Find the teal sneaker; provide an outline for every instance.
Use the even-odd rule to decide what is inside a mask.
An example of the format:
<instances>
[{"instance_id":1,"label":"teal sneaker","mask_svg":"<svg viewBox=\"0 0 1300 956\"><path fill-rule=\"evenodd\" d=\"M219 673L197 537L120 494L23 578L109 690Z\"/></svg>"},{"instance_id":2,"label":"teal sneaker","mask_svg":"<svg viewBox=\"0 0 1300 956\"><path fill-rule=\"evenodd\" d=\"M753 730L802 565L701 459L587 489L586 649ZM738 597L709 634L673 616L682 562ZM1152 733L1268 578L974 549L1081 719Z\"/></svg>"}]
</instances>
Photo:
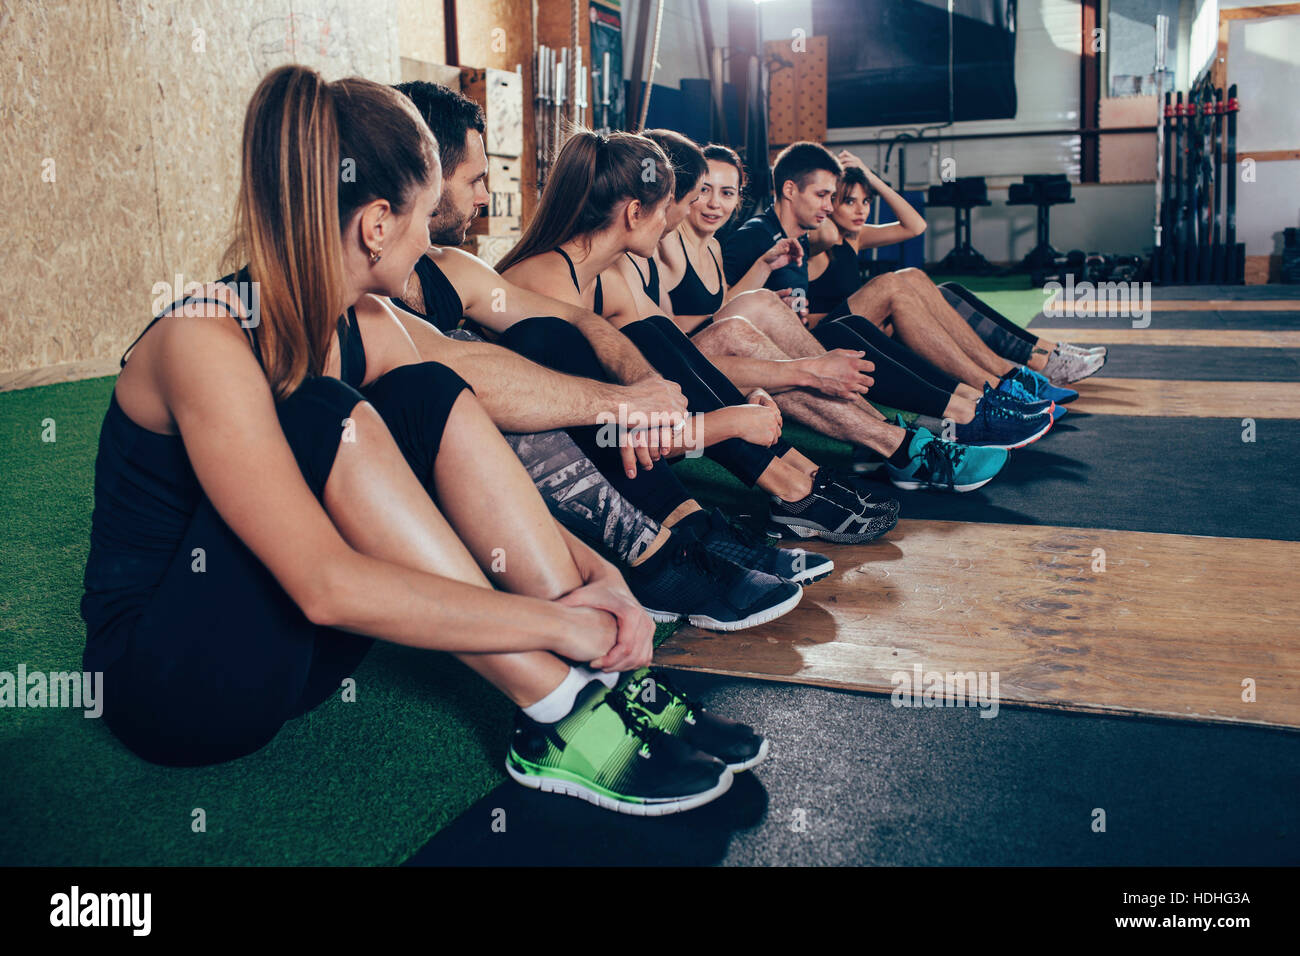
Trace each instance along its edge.
<instances>
[{"instance_id":1,"label":"teal sneaker","mask_svg":"<svg viewBox=\"0 0 1300 956\"><path fill-rule=\"evenodd\" d=\"M980 488L994 478L1009 459L1009 452L1003 448L970 446L938 439L928 429L918 427L912 437L908 450L909 460L906 466L899 467L886 463L890 480L896 487L906 490L929 488L959 492L967 492Z\"/></svg>"},{"instance_id":2,"label":"teal sneaker","mask_svg":"<svg viewBox=\"0 0 1300 956\"><path fill-rule=\"evenodd\" d=\"M623 693L630 706L640 710L655 728L679 738L693 748L718 758L734 773L749 769L765 760L769 751L769 742L746 725L708 712L673 685L659 671L647 667L625 674L615 692Z\"/></svg>"},{"instance_id":3,"label":"teal sneaker","mask_svg":"<svg viewBox=\"0 0 1300 956\"><path fill-rule=\"evenodd\" d=\"M541 724L518 711L505 769L519 784L538 790L572 796L606 809L637 816L660 816L686 811L710 802L729 790L733 777L724 762L653 726L650 716L630 705L625 694L608 689L601 681L592 680L579 694L569 715L554 724Z\"/></svg>"}]
</instances>

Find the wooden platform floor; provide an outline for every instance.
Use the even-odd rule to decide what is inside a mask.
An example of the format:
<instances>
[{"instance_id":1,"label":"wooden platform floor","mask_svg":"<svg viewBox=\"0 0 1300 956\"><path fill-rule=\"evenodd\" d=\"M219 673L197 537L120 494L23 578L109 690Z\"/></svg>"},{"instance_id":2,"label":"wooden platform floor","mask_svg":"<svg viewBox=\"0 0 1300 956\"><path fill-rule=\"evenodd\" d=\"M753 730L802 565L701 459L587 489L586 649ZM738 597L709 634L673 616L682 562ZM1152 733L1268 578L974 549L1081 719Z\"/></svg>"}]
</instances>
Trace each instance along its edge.
<instances>
[{"instance_id":1,"label":"wooden platform floor","mask_svg":"<svg viewBox=\"0 0 1300 956\"><path fill-rule=\"evenodd\" d=\"M1150 304L1151 311L1300 311L1300 300L1292 299L1262 300L1251 301L1219 299L1189 300L1167 300L1153 299ZM1093 312L1110 308L1111 303L1085 300L1072 302L1063 299L1064 304L1071 306L1076 313Z\"/></svg>"},{"instance_id":2,"label":"wooden platform floor","mask_svg":"<svg viewBox=\"0 0 1300 956\"><path fill-rule=\"evenodd\" d=\"M1105 378L1100 375L1072 385L1081 395L1070 408L1096 415L1135 415L1165 417L1196 417L1272 419L1300 419L1300 382L1202 381L1118 378Z\"/></svg>"},{"instance_id":3,"label":"wooden platform floor","mask_svg":"<svg viewBox=\"0 0 1300 956\"><path fill-rule=\"evenodd\" d=\"M1032 331L1041 338L1053 342L1064 341L1082 345L1188 346L1234 348L1300 348L1300 331L1287 331L1180 329L1112 329L1036 328Z\"/></svg>"},{"instance_id":4,"label":"wooden platform floor","mask_svg":"<svg viewBox=\"0 0 1300 956\"><path fill-rule=\"evenodd\" d=\"M829 549L838 567L831 577L808 588L799 607L777 621L739 633L719 634L683 627L655 656L662 665L713 673L889 693L902 684L894 674L974 672L997 673L1001 702L1062 709L1300 728L1300 590L1290 576L1300 562L1300 543L1052 527L904 520L884 540L866 546ZM1254 681L1254 702L1243 701L1243 681ZM1098 548L1104 552L1105 571L1094 570Z\"/></svg>"}]
</instances>

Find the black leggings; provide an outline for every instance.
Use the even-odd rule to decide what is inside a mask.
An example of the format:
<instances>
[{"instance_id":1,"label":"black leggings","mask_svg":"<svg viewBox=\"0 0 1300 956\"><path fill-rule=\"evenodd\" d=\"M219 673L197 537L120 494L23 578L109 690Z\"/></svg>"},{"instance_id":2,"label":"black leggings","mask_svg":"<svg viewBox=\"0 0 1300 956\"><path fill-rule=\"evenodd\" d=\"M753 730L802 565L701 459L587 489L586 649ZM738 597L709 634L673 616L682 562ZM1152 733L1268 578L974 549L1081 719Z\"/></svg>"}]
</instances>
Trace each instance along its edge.
<instances>
[{"instance_id":1,"label":"black leggings","mask_svg":"<svg viewBox=\"0 0 1300 956\"><path fill-rule=\"evenodd\" d=\"M848 315L833 319L825 318L813 328L813 335L827 349L840 348L866 351L866 359L876 364L871 375L875 382L867 397L898 409L942 418L959 382L901 343L897 342L864 317L856 315Z\"/></svg>"},{"instance_id":2,"label":"black leggings","mask_svg":"<svg viewBox=\"0 0 1300 956\"><path fill-rule=\"evenodd\" d=\"M1003 358L1021 365L1027 363L1038 340L1037 336L1023 329L990 307L963 286L952 282L947 282L937 286L945 298L966 321L990 349Z\"/></svg>"},{"instance_id":3,"label":"black leggings","mask_svg":"<svg viewBox=\"0 0 1300 956\"><path fill-rule=\"evenodd\" d=\"M226 524L206 497L202 495L173 559L141 617L130 627L124 653L104 671L104 720L127 747L149 762L175 766L196 766L223 762L249 754L268 744L285 722L314 708L335 693L371 647L373 639L311 623L266 568ZM377 409L418 478L433 494L433 468L447 416L467 383L443 365L425 363L397 368L359 392L334 378L310 378L277 407L281 426L309 488L321 500L344 431L341 424L364 399ZM192 568L194 548L203 548L205 568L200 574Z\"/></svg>"},{"instance_id":4,"label":"black leggings","mask_svg":"<svg viewBox=\"0 0 1300 956\"><path fill-rule=\"evenodd\" d=\"M654 468L648 471L638 468L635 478L629 478L624 470L620 450L600 438L601 428L593 425L570 428L565 430L582 451L596 466L611 486L629 502L656 522L662 522L679 506L691 498L669 467ZM571 322L555 317L534 317L515 323L501 335L501 345L553 370L580 377L603 381L609 378L586 338Z\"/></svg>"},{"instance_id":5,"label":"black leggings","mask_svg":"<svg viewBox=\"0 0 1300 956\"><path fill-rule=\"evenodd\" d=\"M745 403L745 397L723 373L707 359L672 320L662 315L655 315L624 326L621 331L635 344L652 366L666 378L680 385L692 412L707 412ZM703 451L707 456L728 470L746 485L753 486L775 458L785 455L792 447L782 439L767 448L734 438L710 445Z\"/></svg>"}]
</instances>

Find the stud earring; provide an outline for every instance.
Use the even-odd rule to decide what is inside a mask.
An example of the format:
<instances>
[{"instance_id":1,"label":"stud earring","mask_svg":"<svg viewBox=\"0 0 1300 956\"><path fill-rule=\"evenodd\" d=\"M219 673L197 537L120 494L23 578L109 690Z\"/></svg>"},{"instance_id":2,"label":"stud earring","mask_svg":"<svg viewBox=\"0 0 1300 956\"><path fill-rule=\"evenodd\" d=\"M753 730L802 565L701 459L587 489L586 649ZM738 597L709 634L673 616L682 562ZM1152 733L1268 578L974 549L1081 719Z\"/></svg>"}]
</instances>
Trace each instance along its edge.
<instances>
[{"instance_id":1,"label":"stud earring","mask_svg":"<svg viewBox=\"0 0 1300 956\"><path fill-rule=\"evenodd\" d=\"M377 251L373 250L369 252L370 257L370 261L372 265L376 264L380 259L382 255L382 248Z\"/></svg>"}]
</instances>

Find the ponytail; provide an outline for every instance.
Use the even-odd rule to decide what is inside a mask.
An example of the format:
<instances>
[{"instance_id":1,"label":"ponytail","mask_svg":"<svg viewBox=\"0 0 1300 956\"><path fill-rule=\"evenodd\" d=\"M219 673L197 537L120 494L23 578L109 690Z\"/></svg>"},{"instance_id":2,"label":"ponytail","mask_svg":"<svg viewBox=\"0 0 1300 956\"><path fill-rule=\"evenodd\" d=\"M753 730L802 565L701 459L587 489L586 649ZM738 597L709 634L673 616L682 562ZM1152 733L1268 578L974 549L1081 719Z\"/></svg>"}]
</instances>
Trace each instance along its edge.
<instances>
[{"instance_id":1,"label":"ponytail","mask_svg":"<svg viewBox=\"0 0 1300 956\"><path fill-rule=\"evenodd\" d=\"M252 282L257 283L257 314L251 323L275 398L286 398L310 375L323 374L337 319L346 305L340 232L359 207L379 197L388 200L395 214L402 214L414 188L427 184L437 161L436 142L409 100L385 86L354 77L327 84L317 72L294 64L272 70L259 84L248 106L243 133L241 178L235 213L234 238L226 254L227 265L247 264Z\"/></svg>"},{"instance_id":2,"label":"ponytail","mask_svg":"<svg viewBox=\"0 0 1300 956\"><path fill-rule=\"evenodd\" d=\"M671 162L655 143L637 134L618 132L606 136L582 129L569 138L560 151L533 218L517 244L495 266L500 274L523 260L554 249L577 236L586 237L610 225L620 204L634 199L650 209L674 192L674 174Z\"/></svg>"}]
</instances>

